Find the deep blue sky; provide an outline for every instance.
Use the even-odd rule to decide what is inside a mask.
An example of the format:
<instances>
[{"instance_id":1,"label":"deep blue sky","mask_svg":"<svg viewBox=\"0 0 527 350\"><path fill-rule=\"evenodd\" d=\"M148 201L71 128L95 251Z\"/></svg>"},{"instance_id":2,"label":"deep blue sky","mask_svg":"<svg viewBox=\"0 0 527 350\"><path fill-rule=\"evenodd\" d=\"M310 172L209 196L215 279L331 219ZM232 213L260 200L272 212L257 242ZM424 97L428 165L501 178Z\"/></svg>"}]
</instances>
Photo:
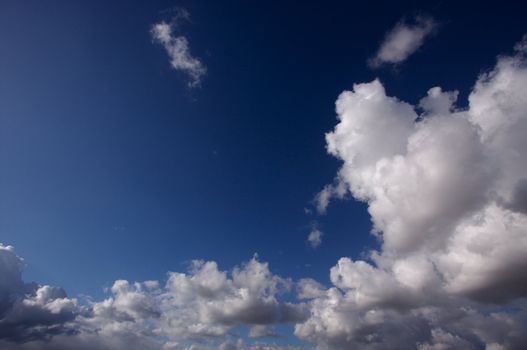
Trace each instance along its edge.
<instances>
[{"instance_id":1,"label":"deep blue sky","mask_svg":"<svg viewBox=\"0 0 527 350\"><path fill-rule=\"evenodd\" d=\"M97 296L116 279L162 279L168 270L184 270L190 259L216 260L224 270L251 258L256 251L278 274L292 278L311 277L327 282L328 269L342 256L356 256L375 245L365 205L350 200L333 203L327 216L305 215L304 211L315 194L331 181L340 164L326 153L324 136L335 124L334 102L341 91L379 76L390 94L415 104L433 86L460 90L460 105L466 104L466 94L483 67L491 68L498 53L507 52L526 32L525 11L517 1L498 7L474 3L434 2L370 2L328 1L321 2L173 1L130 2L126 1L0 1L0 242L13 245L27 263L26 279L63 286L71 296L81 293ZM149 31L152 24L170 16L168 10L177 6L187 8L193 20L184 27L192 51L209 69L200 88L188 89L184 75L170 68L165 50L153 43ZM427 13L442 23L436 35L397 69L370 70L365 61L374 54L387 31L404 16ZM325 234L323 244L314 251L304 243L314 219Z\"/></svg>"}]
</instances>

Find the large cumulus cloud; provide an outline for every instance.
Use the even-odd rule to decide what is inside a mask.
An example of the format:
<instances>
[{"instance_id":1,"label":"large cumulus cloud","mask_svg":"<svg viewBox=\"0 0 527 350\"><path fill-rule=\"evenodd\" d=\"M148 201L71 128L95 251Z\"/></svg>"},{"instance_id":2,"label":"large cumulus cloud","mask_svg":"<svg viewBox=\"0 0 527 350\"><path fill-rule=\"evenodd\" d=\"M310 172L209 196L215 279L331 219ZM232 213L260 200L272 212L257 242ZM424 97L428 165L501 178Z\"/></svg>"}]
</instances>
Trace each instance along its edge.
<instances>
[{"instance_id":1,"label":"large cumulus cloud","mask_svg":"<svg viewBox=\"0 0 527 350\"><path fill-rule=\"evenodd\" d=\"M499 57L495 68L479 77L469 97L469 105L464 110L456 107L457 91L446 92L438 87L431 88L417 107L387 95L380 81L354 85L353 91L342 92L336 103L339 124L326 136L328 152L344 161L334 184L327 186L317 198L319 211L325 211L331 197L351 196L367 203L375 234L383 244L380 250L371 252L367 260L340 259L331 272L333 287L311 301L311 318L296 327L296 335L336 348L405 348L438 349L483 348L494 349L527 347L525 301L527 294L527 220L525 205L527 201L527 73L525 41L518 44L514 55Z\"/></svg>"}]
</instances>

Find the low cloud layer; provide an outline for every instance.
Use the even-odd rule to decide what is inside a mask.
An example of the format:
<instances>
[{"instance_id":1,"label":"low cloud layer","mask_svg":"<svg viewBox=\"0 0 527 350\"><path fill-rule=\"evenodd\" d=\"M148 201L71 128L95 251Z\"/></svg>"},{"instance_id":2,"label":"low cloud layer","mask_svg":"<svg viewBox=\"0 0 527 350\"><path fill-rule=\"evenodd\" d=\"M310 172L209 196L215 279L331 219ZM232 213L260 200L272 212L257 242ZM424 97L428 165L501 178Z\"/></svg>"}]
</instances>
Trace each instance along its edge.
<instances>
[{"instance_id":1,"label":"low cloud layer","mask_svg":"<svg viewBox=\"0 0 527 350\"><path fill-rule=\"evenodd\" d=\"M241 325L248 326L252 338L274 336L273 325L301 322L306 319L307 311L304 304L295 304L278 301L279 296L290 291L294 285L291 280L282 278L270 272L267 264L259 261L255 258L229 272L219 270L216 262L194 261L187 273L170 272L164 287L157 281L134 283L123 280L115 281L107 299L81 306L76 299L68 298L63 290L55 287L24 283L21 278L23 260L15 254L12 247L0 246L0 348L5 349L121 349L214 349L219 347L226 349L280 349L271 345L248 344L233 339L234 329Z\"/></svg>"},{"instance_id":2,"label":"low cloud layer","mask_svg":"<svg viewBox=\"0 0 527 350\"><path fill-rule=\"evenodd\" d=\"M494 69L480 76L469 96L469 106L465 109L456 108L457 91L447 92L438 87L431 88L417 107L387 95L379 80L355 85L353 91L344 91L335 102L339 123L326 137L329 153L344 161L334 184L325 188L317 198L320 211L325 211L331 197L342 197L342 188L353 197L367 203L373 224L373 232L382 243L382 250L370 252L369 260L341 259L331 270L331 280L334 286L311 301L311 318L295 328L297 336L319 342L331 348L387 349L396 348L441 349L519 349L527 347L525 300L527 295L527 218L525 208L527 175L527 99L524 94L527 89L526 45L524 40L513 56L500 56Z\"/></svg>"},{"instance_id":3,"label":"low cloud layer","mask_svg":"<svg viewBox=\"0 0 527 350\"><path fill-rule=\"evenodd\" d=\"M169 57L172 68L187 75L189 79L188 86L193 87L199 86L203 77L206 73L206 68L200 59L193 56L190 51L187 37L183 35L174 35L183 21L187 21L189 17L189 13L185 10L179 9L170 22L162 21L153 25L151 29L152 40L157 43L162 45L165 49Z\"/></svg>"},{"instance_id":4,"label":"low cloud layer","mask_svg":"<svg viewBox=\"0 0 527 350\"><path fill-rule=\"evenodd\" d=\"M437 22L433 18L422 16L416 16L412 22L406 21L400 21L392 30L388 32L378 51L374 57L368 62L371 67L375 68L385 64L397 64L404 61L418 49L423 45L424 41L438 26Z\"/></svg>"}]
</instances>

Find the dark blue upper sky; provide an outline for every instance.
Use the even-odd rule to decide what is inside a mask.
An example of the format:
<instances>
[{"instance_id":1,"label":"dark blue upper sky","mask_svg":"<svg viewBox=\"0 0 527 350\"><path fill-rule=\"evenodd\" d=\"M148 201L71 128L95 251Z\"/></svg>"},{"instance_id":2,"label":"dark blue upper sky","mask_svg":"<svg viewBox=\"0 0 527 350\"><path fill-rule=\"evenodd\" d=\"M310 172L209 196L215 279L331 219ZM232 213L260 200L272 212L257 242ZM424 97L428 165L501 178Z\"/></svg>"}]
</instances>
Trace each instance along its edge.
<instances>
[{"instance_id":1,"label":"dark blue upper sky","mask_svg":"<svg viewBox=\"0 0 527 350\"><path fill-rule=\"evenodd\" d=\"M326 1L322 2L172 1L131 2L127 1L0 1L0 242L13 245L28 264L26 279L61 285L72 295L83 293L98 296L114 279L161 279L168 270L184 270L191 258L216 260L224 270L251 258L256 251L278 274L295 278L311 276L325 283L329 269L340 256L357 256L377 243L368 233L371 225L365 205L351 200L334 203L327 216L306 215L304 210L323 186L331 181L340 164L326 153L324 136L335 124L334 102L340 92L356 83L381 78L389 94L415 104L433 86L460 90L460 105L466 104L467 92L484 67L492 68L497 53L508 52L527 30L521 1L496 8L477 2L370 2ZM374 54L387 31L403 17L420 13L431 15L441 23L439 30L419 51L395 69L370 70L365 61ZM208 71L199 88L189 89L183 74L171 69L164 48L151 42L150 26L168 17L175 6L187 8L192 20L183 27L193 53L203 61ZM316 251L305 244L306 237L315 219L325 235L323 243Z\"/></svg>"}]
</instances>

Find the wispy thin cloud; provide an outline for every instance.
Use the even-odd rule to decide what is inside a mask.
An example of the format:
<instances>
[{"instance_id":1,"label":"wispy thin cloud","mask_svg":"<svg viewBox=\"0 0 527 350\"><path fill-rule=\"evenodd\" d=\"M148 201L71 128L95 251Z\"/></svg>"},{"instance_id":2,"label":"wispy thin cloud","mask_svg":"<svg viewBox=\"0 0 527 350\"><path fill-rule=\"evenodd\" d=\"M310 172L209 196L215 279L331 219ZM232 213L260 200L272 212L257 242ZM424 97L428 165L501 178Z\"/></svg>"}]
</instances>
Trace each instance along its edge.
<instances>
[{"instance_id":1,"label":"wispy thin cloud","mask_svg":"<svg viewBox=\"0 0 527 350\"><path fill-rule=\"evenodd\" d=\"M323 234L319 229L315 228L313 228L310 232L307 239L308 244L313 248L316 248L320 246L322 242L322 238Z\"/></svg>"},{"instance_id":2,"label":"wispy thin cloud","mask_svg":"<svg viewBox=\"0 0 527 350\"><path fill-rule=\"evenodd\" d=\"M313 201L315 207L318 214L322 215L326 213L331 198L336 198L343 199L346 195L348 190L344 181L343 181L337 176L335 179L333 184L329 184L324 187L321 191L317 193Z\"/></svg>"},{"instance_id":3,"label":"wispy thin cloud","mask_svg":"<svg viewBox=\"0 0 527 350\"><path fill-rule=\"evenodd\" d=\"M438 26L438 22L431 17L423 16L417 16L411 21L402 20L391 30L387 34L376 55L368 61L370 67L375 68L385 64L397 64L404 61L418 49L422 46L426 38L436 30Z\"/></svg>"},{"instance_id":4,"label":"wispy thin cloud","mask_svg":"<svg viewBox=\"0 0 527 350\"><path fill-rule=\"evenodd\" d=\"M189 43L187 37L183 35L176 35L175 33L181 25L183 23L189 20L190 16L186 10L182 9L178 9L170 21L162 21L153 25L151 29L151 35L154 41L164 47L169 57L172 68L187 75L189 79L188 86L192 88L199 86L203 77L207 71L206 67L200 59L192 55L189 48Z\"/></svg>"}]
</instances>

